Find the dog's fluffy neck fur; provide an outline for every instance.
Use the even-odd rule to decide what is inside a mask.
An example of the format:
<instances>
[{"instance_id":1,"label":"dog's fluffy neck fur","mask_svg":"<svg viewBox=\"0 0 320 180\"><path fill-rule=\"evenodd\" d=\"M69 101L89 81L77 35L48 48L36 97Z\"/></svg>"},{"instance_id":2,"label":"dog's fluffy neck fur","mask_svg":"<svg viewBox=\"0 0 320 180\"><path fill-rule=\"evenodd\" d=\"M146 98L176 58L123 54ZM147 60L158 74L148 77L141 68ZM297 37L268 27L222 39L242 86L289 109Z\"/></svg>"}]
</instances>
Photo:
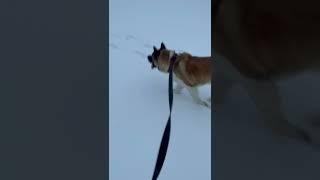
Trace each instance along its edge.
<instances>
[{"instance_id":1,"label":"dog's fluffy neck fur","mask_svg":"<svg viewBox=\"0 0 320 180\"><path fill-rule=\"evenodd\" d=\"M165 49L167 50L162 50L160 53L161 56L163 56L168 59L168 61L162 65L158 65L157 67L159 71L164 73L168 73L169 67L173 56L176 55L177 57L173 65L173 67L174 65L175 67L179 60L179 54L175 53L175 51L171 50L169 50Z\"/></svg>"}]
</instances>

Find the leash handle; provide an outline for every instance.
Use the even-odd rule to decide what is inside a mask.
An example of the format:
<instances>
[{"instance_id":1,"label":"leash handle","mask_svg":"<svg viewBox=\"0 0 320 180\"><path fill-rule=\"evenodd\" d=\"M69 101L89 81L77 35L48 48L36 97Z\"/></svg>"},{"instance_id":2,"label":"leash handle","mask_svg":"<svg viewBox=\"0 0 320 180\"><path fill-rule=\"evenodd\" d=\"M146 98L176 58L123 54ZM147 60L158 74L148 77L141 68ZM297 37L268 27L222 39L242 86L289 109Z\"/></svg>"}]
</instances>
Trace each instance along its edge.
<instances>
[{"instance_id":1,"label":"leash handle","mask_svg":"<svg viewBox=\"0 0 320 180\"><path fill-rule=\"evenodd\" d=\"M173 70L173 65L176 58L176 56L173 56L171 59L169 69L168 68L169 76L169 84L168 88L169 94L169 107L170 111L169 116L163 135L160 146L157 159L156 164L153 175L152 180L157 180L158 177L162 168L166 156L170 138L171 124L171 117L173 98L173 84L172 80Z\"/></svg>"}]
</instances>

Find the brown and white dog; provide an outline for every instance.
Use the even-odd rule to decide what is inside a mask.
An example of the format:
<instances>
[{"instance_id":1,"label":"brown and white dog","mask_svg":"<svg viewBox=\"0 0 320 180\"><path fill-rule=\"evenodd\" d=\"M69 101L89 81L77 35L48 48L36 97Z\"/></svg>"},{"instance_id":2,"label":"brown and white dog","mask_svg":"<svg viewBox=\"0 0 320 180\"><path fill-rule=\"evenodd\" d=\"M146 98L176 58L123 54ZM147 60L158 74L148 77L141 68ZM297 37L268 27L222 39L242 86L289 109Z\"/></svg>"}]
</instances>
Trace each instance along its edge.
<instances>
[{"instance_id":1,"label":"brown and white dog","mask_svg":"<svg viewBox=\"0 0 320 180\"><path fill-rule=\"evenodd\" d=\"M181 53L177 54L172 50L167 49L162 42L159 50L155 47L153 47L153 53L148 56L148 60L151 64L152 69L157 68L161 72L168 73L168 71L171 59L175 56L175 61L173 65L173 78L176 83L176 86L173 91L177 94L181 93L182 89L185 88L187 89L195 102L204 106L209 107L211 104L211 97L206 101L200 99L198 91L198 87L207 84L211 84L211 57L201 57L193 56L188 53Z\"/></svg>"},{"instance_id":2,"label":"brown and white dog","mask_svg":"<svg viewBox=\"0 0 320 180\"><path fill-rule=\"evenodd\" d=\"M214 99L214 104L222 103L227 91L235 81L242 83L260 111L266 123L270 127L277 133L281 135L292 137L315 143L320 143L320 104L319 107L319 117L318 122L308 122L304 120L305 124L294 124L285 118L281 105L281 98L279 95L277 83L282 80L292 77L304 72L319 72L320 68L320 12L317 6L311 0L301 1L292 1L264 0L215 0L213 10L213 43L215 62L215 69L217 73L214 80L216 85Z\"/></svg>"}]
</instances>

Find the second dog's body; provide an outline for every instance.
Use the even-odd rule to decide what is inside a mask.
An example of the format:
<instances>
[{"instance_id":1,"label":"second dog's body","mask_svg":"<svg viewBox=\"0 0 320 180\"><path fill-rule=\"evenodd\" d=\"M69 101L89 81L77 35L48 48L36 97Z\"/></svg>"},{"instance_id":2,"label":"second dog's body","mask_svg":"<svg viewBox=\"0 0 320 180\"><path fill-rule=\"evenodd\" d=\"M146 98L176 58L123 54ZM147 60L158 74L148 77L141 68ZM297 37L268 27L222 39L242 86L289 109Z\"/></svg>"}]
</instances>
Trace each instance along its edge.
<instances>
[{"instance_id":1,"label":"second dog's body","mask_svg":"<svg viewBox=\"0 0 320 180\"><path fill-rule=\"evenodd\" d=\"M283 80L292 78L302 73L315 71L320 73L320 50L319 45L320 37L318 33L320 30L320 25L319 12L311 1L294 1L289 4L285 1L267 0L261 0L257 1L245 0L240 2L235 0L217 0L215 3L215 15L213 18L215 52L216 58L215 64L216 70L220 72L215 75L220 77L214 80L216 85L214 103L217 105L223 102L227 91L236 82L241 83L251 96L262 116L266 124L278 134L296 138L315 143L320 144L320 132L319 119L311 121L302 120L303 122L296 124L288 120L285 116L279 91L278 83Z\"/></svg>"}]
</instances>

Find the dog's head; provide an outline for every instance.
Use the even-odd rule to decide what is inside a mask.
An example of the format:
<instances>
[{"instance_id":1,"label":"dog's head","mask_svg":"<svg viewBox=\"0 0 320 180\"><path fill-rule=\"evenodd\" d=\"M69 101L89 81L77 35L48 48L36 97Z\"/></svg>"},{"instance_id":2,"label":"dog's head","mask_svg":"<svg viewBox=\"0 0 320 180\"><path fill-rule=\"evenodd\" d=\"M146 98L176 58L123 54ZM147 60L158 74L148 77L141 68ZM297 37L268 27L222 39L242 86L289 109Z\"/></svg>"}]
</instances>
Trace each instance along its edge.
<instances>
[{"instance_id":1,"label":"dog's head","mask_svg":"<svg viewBox=\"0 0 320 180\"><path fill-rule=\"evenodd\" d=\"M157 49L154 45L153 49L153 53L150 55L148 55L148 60L150 64L151 62L151 68L159 68L157 69L163 72L167 72L169 66L170 56L170 50L169 50L165 47L164 43L161 43L160 49Z\"/></svg>"}]
</instances>

